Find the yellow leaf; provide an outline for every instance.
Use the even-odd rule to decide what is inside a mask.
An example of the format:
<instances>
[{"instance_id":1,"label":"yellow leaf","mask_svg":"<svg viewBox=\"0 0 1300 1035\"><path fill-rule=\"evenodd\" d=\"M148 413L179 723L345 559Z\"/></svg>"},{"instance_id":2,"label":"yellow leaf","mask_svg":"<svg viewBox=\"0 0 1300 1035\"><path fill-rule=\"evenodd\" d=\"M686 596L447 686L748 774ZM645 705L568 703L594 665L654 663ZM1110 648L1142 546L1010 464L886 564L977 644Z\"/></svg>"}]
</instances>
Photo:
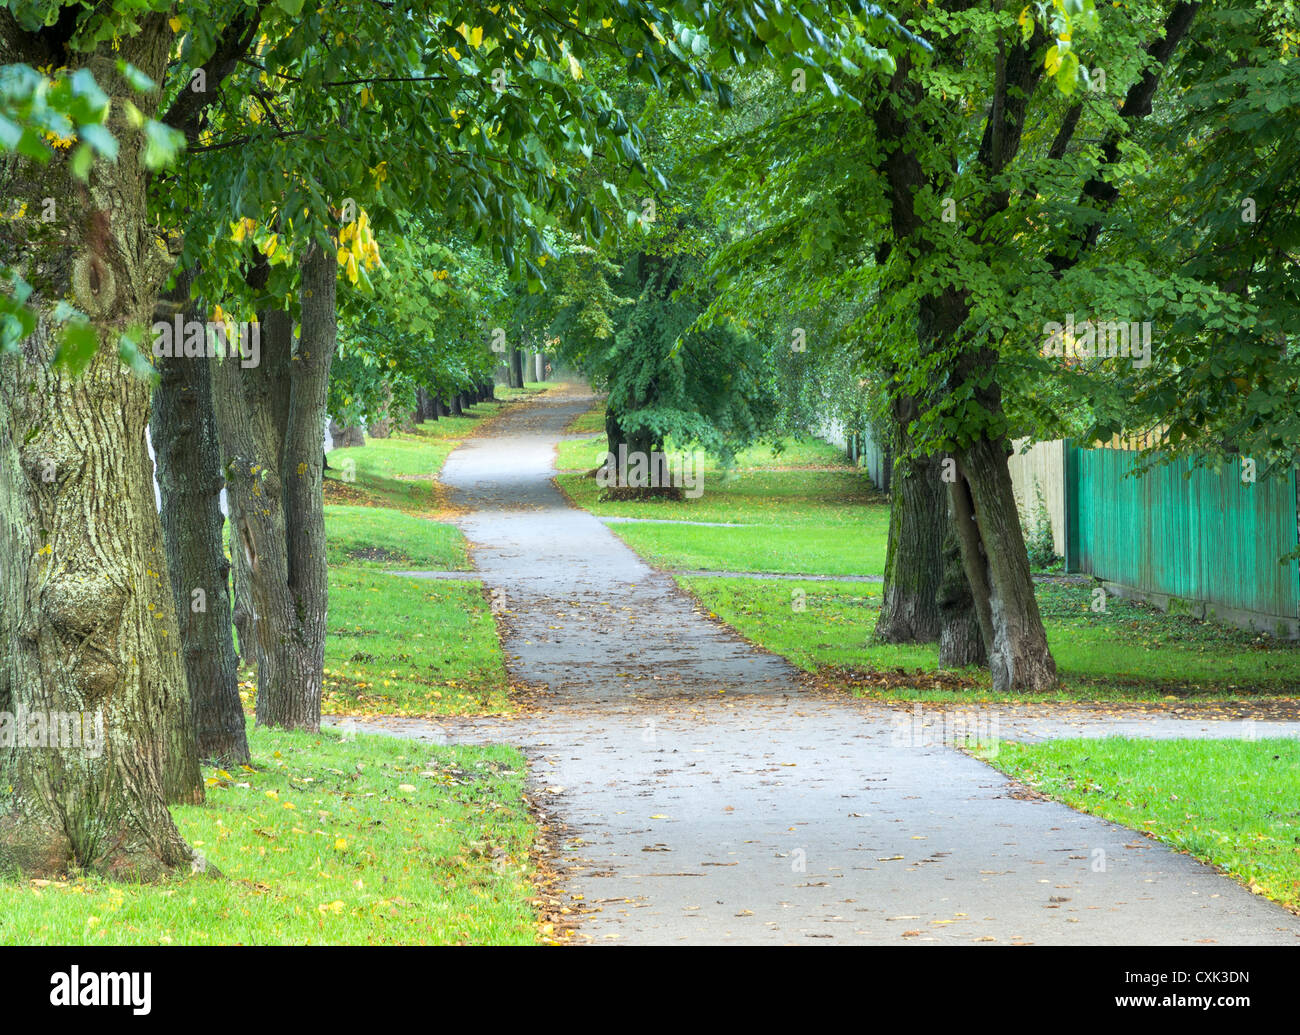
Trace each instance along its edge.
<instances>
[{"instance_id":1,"label":"yellow leaf","mask_svg":"<svg viewBox=\"0 0 1300 1035\"><path fill-rule=\"evenodd\" d=\"M181 18L173 16L169 20L168 24L175 33L180 33L182 26Z\"/></svg>"},{"instance_id":2,"label":"yellow leaf","mask_svg":"<svg viewBox=\"0 0 1300 1035\"><path fill-rule=\"evenodd\" d=\"M582 79L583 71L579 63L573 55L571 53L567 54L570 73L575 80Z\"/></svg>"},{"instance_id":3,"label":"yellow leaf","mask_svg":"<svg viewBox=\"0 0 1300 1035\"><path fill-rule=\"evenodd\" d=\"M484 33L483 27L474 27L470 32L466 40L475 48L479 48L482 44Z\"/></svg>"}]
</instances>

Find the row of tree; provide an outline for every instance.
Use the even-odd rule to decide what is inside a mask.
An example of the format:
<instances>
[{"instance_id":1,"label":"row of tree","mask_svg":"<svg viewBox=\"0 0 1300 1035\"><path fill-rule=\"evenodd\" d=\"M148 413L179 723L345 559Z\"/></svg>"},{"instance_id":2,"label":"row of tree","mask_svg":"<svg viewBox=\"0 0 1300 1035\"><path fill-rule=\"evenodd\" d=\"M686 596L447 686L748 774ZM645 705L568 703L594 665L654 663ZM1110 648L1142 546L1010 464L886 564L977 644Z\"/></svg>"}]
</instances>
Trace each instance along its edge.
<instances>
[{"instance_id":1,"label":"row of tree","mask_svg":"<svg viewBox=\"0 0 1300 1035\"><path fill-rule=\"evenodd\" d=\"M191 862L165 806L202 799L199 758L247 759L234 641L257 669L259 723L317 729L328 597L322 492L324 417L369 423L481 397L500 358L553 349L609 392L608 442L650 452L670 441L728 454L831 414L884 426L896 459L884 605L876 633L886 640L938 640L945 663L988 663L997 689L1044 689L1055 681L1005 462L1013 436L1096 435L1161 423L1167 449L1245 450L1278 466L1294 463L1297 213L1297 23L1294 1L1136 2L1119 6L1060 0L1018 9L953 0L894 4L889 15L866 3L546 2L522 6L344 0L315 9L298 0L112 1L9 0L0 10L0 180L13 203L0 227L0 643L0 711L101 713L109 736L99 758L0 747L0 869L50 874L69 865L146 877ZM1066 364L1042 353L1042 328L1073 313L1158 321L1161 345L1149 367L1111 360ZM176 319L258 324L257 366L216 355L149 355L148 328ZM161 515L150 485L145 425L156 448ZM229 497L229 558L218 498Z\"/></svg>"},{"instance_id":2,"label":"row of tree","mask_svg":"<svg viewBox=\"0 0 1300 1035\"><path fill-rule=\"evenodd\" d=\"M144 879L194 862L166 806L203 800L198 758L247 758L229 627L257 669L257 721L308 730L318 728L327 598L322 498L322 432L342 326L346 355L384 355L414 343L400 302L429 292L404 291L370 310L382 239L394 264L423 279L439 269L438 248L464 238L533 291L543 289L548 229L595 240L624 207L617 188L581 181L592 156L613 156L636 197L668 185L639 155L644 134L583 68L610 59L632 81L731 100L717 70L761 58L830 75L860 70L842 54L855 30L883 45L901 30L868 5L675 3L668 9L643 1L509 5L344 0L318 7L290 0L120 0L89 6L76 0L8 0L0 9L0 59L3 63L0 182L23 214L0 225L5 358L0 365L0 710L23 715L69 713L101 715L107 732L103 753L41 752L0 744L0 871L47 875L74 866ZM259 365L174 351L150 363L148 332L180 316L182 326L229 320L259 327ZM448 368L457 363L477 378L452 306L427 308L442 341L434 366L412 377L416 388L457 390ZM157 447L162 509L155 509L145 428ZM222 547L221 488L229 498L230 560Z\"/></svg>"}]
</instances>

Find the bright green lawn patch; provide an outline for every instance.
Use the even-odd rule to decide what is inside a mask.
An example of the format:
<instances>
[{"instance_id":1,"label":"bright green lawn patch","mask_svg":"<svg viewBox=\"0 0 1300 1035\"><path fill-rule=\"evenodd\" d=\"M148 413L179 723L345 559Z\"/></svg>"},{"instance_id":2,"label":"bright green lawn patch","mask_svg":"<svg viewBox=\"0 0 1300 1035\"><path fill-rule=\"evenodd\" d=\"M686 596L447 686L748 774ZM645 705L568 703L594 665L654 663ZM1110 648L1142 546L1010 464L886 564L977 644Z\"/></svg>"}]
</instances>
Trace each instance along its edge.
<instances>
[{"instance_id":1,"label":"bright green lawn patch","mask_svg":"<svg viewBox=\"0 0 1300 1035\"><path fill-rule=\"evenodd\" d=\"M578 435L601 433L603 439L605 429L605 409L602 401L598 401L587 411L579 415L570 421L565 430L567 434Z\"/></svg>"},{"instance_id":2,"label":"bright green lawn patch","mask_svg":"<svg viewBox=\"0 0 1300 1035\"><path fill-rule=\"evenodd\" d=\"M615 524L609 527L652 564L667 568L819 574L877 574L883 571L889 508L864 474L844 461L833 447L810 439L792 443L782 455L773 457L771 447L761 446L741 453L734 468L724 468L707 459L702 469L702 495L681 501L599 502L601 490L594 479L561 472L556 480L576 505L600 516L624 516L663 522L655 525ZM603 448L603 439L560 443L560 465L572 464L590 470ZM682 521L715 522L747 527L712 528L686 525Z\"/></svg>"},{"instance_id":3,"label":"bright green lawn patch","mask_svg":"<svg viewBox=\"0 0 1300 1035\"><path fill-rule=\"evenodd\" d=\"M1030 744L1001 741L996 752L976 752L992 765L1036 789L1075 808L1136 829L1222 869L1254 890L1300 912L1300 742L1290 739L1242 740L1148 740L1111 737L1103 739L1069 739Z\"/></svg>"},{"instance_id":4,"label":"bright green lawn patch","mask_svg":"<svg viewBox=\"0 0 1300 1035\"><path fill-rule=\"evenodd\" d=\"M326 499L392 508L409 512L426 513L435 510L437 505L435 490L436 476L449 454L485 417L498 412L503 403L475 404L470 411L474 416L444 418L418 425L412 432L396 432L388 439L368 439L365 446L333 450L326 456L331 469L326 471Z\"/></svg>"},{"instance_id":5,"label":"bright green lawn patch","mask_svg":"<svg viewBox=\"0 0 1300 1035\"><path fill-rule=\"evenodd\" d=\"M173 808L180 831L223 876L192 875L153 885L117 884L90 877L44 886L18 881L0 882L0 943L73 945L236 944L532 944L535 936L529 851L535 831L522 800L526 760L513 748L432 746L386 737L356 735L346 742L333 732L312 735L261 728L248 731L256 768L208 772L207 805Z\"/></svg>"},{"instance_id":6,"label":"bright green lawn patch","mask_svg":"<svg viewBox=\"0 0 1300 1035\"><path fill-rule=\"evenodd\" d=\"M525 381L523 388L517 389L501 385L497 385L495 389L495 395L497 399L514 399L527 398L560 387L561 382L543 382Z\"/></svg>"},{"instance_id":7,"label":"bright green lawn patch","mask_svg":"<svg viewBox=\"0 0 1300 1035\"><path fill-rule=\"evenodd\" d=\"M603 433L576 439L562 440L556 446L557 458L555 465L557 471L589 471L599 464L606 450L607 439ZM584 415L576 420L580 421L584 419Z\"/></svg>"},{"instance_id":8,"label":"bright green lawn patch","mask_svg":"<svg viewBox=\"0 0 1300 1035\"><path fill-rule=\"evenodd\" d=\"M1112 598L1105 613L1095 614L1088 608L1092 596L1087 586L1039 585L1036 592L1062 683L1061 691L1046 695L1012 695L1011 699L1156 698L1170 693L1227 695L1290 694L1300 682L1300 646L1161 612L1142 605ZM880 584L738 578L678 577L679 583L698 597L708 609L752 641L783 656L807 672L827 668L887 671L898 669L938 671L938 645L888 645L870 640L880 605ZM969 669L964 672L976 685L965 691L895 690L892 694L930 698L991 699L988 672Z\"/></svg>"},{"instance_id":9,"label":"bright green lawn patch","mask_svg":"<svg viewBox=\"0 0 1300 1035\"><path fill-rule=\"evenodd\" d=\"M455 526L387 508L330 504L325 507L328 559L330 565L371 565L408 570L469 570L468 552L463 534Z\"/></svg>"},{"instance_id":10,"label":"bright green lawn patch","mask_svg":"<svg viewBox=\"0 0 1300 1035\"><path fill-rule=\"evenodd\" d=\"M323 711L328 714L458 714L504 711L508 706L508 684L495 624L478 580L419 579L395 576L373 568L332 567L325 663Z\"/></svg>"},{"instance_id":11,"label":"bright green lawn patch","mask_svg":"<svg viewBox=\"0 0 1300 1035\"><path fill-rule=\"evenodd\" d=\"M705 570L828 575L878 575L884 572L886 536L874 526L888 524L887 508L863 506L860 529L823 532L807 524L733 528L688 526L679 524L613 524L608 527L651 564L673 570Z\"/></svg>"}]
</instances>

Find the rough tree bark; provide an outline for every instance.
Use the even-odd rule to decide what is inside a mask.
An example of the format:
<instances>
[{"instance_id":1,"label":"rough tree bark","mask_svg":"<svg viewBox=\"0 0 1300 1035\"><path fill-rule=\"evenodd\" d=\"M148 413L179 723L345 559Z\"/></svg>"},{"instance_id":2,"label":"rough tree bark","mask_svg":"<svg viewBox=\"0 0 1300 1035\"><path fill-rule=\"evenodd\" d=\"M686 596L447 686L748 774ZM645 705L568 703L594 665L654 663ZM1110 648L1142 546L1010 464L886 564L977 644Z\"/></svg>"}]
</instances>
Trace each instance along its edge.
<instances>
[{"instance_id":1,"label":"rough tree bark","mask_svg":"<svg viewBox=\"0 0 1300 1035\"><path fill-rule=\"evenodd\" d=\"M994 690L1044 690L1056 686L1056 666L1048 646L1036 598L1007 463L1008 444L981 438L956 454L959 477L950 492L956 529L962 544L963 561L987 648Z\"/></svg>"},{"instance_id":2,"label":"rough tree bark","mask_svg":"<svg viewBox=\"0 0 1300 1035\"><path fill-rule=\"evenodd\" d=\"M329 372L336 346L335 257L312 245L302 264L302 338L292 357L292 330L286 313L266 313L263 352L266 376L242 377L237 364L212 364L214 401L224 454L234 543L247 577L251 642L258 670L257 723L318 731L328 595L323 508L321 493L324 419Z\"/></svg>"},{"instance_id":3,"label":"rough tree bark","mask_svg":"<svg viewBox=\"0 0 1300 1035\"><path fill-rule=\"evenodd\" d=\"M939 665L946 668L988 664L988 656L976 606L964 565L961 541L952 512L950 500L945 499L945 530L942 549L942 574L938 594L938 605L940 616Z\"/></svg>"},{"instance_id":4,"label":"rough tree bark","mask_svg":"<svg viewBox=\"0 0 1300 1035\"><path fill-rule=\"evenodd\" d=\"M228 765L249 762L245 719L238 691L237 661L232 635L230 568L221 542L224 520L219 499L223 483L206 357L177 356L156 361L162 379L154 392L150 430L157 461L157 476L162 499L161 519L194 718L198 757ZM157 316L168 321L178 310L186 321L199 318L196 309L187 303L192 276L182 273L167 298L171 305Z\"/></svg>"},{"instance_id":5,"label":"rough tree bark","mask_svg":"<svg viewBox=\"0 0 1300 1035\"><path fill-rule=\"evenodd\" d=\"M941 553L945 519L939 458L911 455L908 425L915 418L916 402L906 395L893 400L890 409L897 456L891 481L891 506L882 602L874 632L875 639L888 643L928 643L940 639L941 622L939 592L942 573Z\"/></svg>"},{"instance_id":6,"label":"rough tree bark","mask_svg":"<svg viewBox=\"0 0 1300 1035\"><path fill-rule=\"evenodd\" d=\"M0 260L24 273L35 289L29 300L38 317L36 329L0 369L0 711L52 719L52 712L75 717L70 739L57 749L31 746L41 721L0 734L0 871L50 878L75 867L124 878L149 880L194 864L195 855L178 832L167 809L167 786L175 799L202 802L202 785L195 757L176 758L172 723L191 719L179 636L145 442L150 386L123 368L116 356L117 337L131 324L149 326L160 282L167 271L147 227L146 178L139 159L142 139L124 117L128 98L148 116L156 109L157 96L137 94L115 70L119 59L161 81L173 36L162 13L141 16L140 33L81 55L67 49L63 22L40 35L24 33L7 13L0 15L0 62L88 68L115 103L109 126L122 143L116 163L98 161L85 185L71 175L65 150L43 167L11 155L0 161L0 191L39 212L44 197L55 199L56 221L10 220L0 223ZM70 298L92 319L101 346L78 378L49 366L57 346L53 306Z\"/></svg>"},{"instance_id":7,"label":"rough tree bark","mask_svg":"<svg viewBox=\"0 0 1300 1035\"><path fill-rule=\"evenodd\" d=\"M359 447L365 445L364 434L360 426L354 425L345 426L336 420L331 420L329 427L330 434L335 448Z\"/></svg>"},{"instance_id":8,"label":"rough tree bark","mask_svg":"<svg viewBox=\"0 0 1300 1035\"><path fill-rule=\"evenodd\" d=\"M367 433L374 439L385 439L391 436L394 423L394 419L392 415L392 386L385 381L383 391L383 402L381 403L378 416L366 429Z\"/></svg>"}]
</instances>

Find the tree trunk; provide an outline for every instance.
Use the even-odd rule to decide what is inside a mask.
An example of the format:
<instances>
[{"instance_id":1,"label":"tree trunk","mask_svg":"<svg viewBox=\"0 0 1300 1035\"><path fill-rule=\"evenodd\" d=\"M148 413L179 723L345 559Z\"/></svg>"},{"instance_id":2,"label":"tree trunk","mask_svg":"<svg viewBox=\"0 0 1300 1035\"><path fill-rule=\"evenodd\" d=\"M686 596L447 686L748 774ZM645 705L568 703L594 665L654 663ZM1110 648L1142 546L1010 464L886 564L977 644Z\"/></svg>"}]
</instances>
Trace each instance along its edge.
<instances>
[{"instance_id":1,"label":"tree trunk","mask_svg":"<svg viewBox=\"0 0 1300 1035\"><path fill-rule=\"evenodd\" d=\"M460 394L453 393L448 397L447 408L449 415L458 417L463 415L463 411L461 405Z\"/></svg>"},{"instance_id":2,"label":"tree trunk","mask_svg":"<svg viewBox=\"0 0 1300 1035\"><path fill-rule=\"evenodd\" d=\"M294 366L289 423L280 467L284 479L289 569L288 586L294 602L290 656L295 679L271 699L259 699L259 721L271 725L319 730L322 680L328 604L328 575L322 489L323 472L315 459L321 456L321 427L327 403L329 374L337 344L336 262L334 253L313 246L305 257L302 272L302 338Z\"/></svg>"},{"instance_id":3,"label":"tree trunk","mask_svg":"<svg viewBox=\"0 0 1300 1035\"><path fill-rule=\"evenodd\" d=\"M667 466L662 442L657 442L649 432L641 431L630 433L626 431L613 411L606 411L607 456L605 462L593 472L604 489L601 498L605 500L630 500L660 498L678 500L685 498L682 486L673 484Z\"/></svg>"},{"instance_id":4,"label":"tree trunk","mask_svg":"<svg viewBox=\"0 0 1300 1035\"><path fill-rule=\"evenodd\" d=\"M329 426L330 433L335 449L344 448L360 447L365 445L363 430L358 425L349 425L345 426L333 419Z\"/></svg>"},{"instance_id":5,"label":"tree trunk","mask_svg":"<svg viewBox=\"0 0 1300 1035\"><path fill-rule=\"evenodd\" d=\"M938 597L938 607L940 616L939 665L943 667L986 666L988 662L985 644L974 599L963 563L961 543L951 511L950 501L945 499L946 520L942 551L942 575Z\"/></svg>"},{"instance_id":6,"label":"tree trunk","mask_svg":"<svg viewBox=\"0 0 1300 1035\"><path fill-rule=\"evenodd\" d=\"M141 137L128 126L124 106L128 99L152 116L157 96L131 90L114 68L121 59L160 81L173 37L162 14L142 16L140 32L80 57L64 52L57 60L86 65L114 102L110 128L122 143L116 163L96 161L86 185L71 176L66 150L42 166L10 154L0 161L0 193L9 198L54 197L60 219L48 237L29 219L0 223L0 262L17 268L37 288L27 301L38 316L36 329L0 367L0 711L25 718L0 730L0 872L53 878L76 866L115 877L148 880L191 865L195 857L171 821L166 795L200 803L204 791L193 753L192 716L180 653L180 641L145 442L150 386L121 367L116 346L122 327L151 324L158 283L166 272L148 228ZM49 366L56 349L54 307L67 298L91 317L101 346L78 378ZM0 62L50 63L41 37L6 34L0 42ZM59 748L46 746L50 720L60 725Z\"/></svg>"},{"instance_id":7,"label":"tree trunk","mask_svg":"<svg viewBox=\"0 0 1300 1035\"><path fill-rule=\"evenodd\" d=\"M162 497L162 528L177 611L186 676L192 702L198 757L228 765L249 762L245 719L238 691L237 663L232 636L230 569L223 547L224 517L218 504L223 481L206 357L158 358L161 381L153 396L151 438L157 459L157 475ZM185 304L192 277L183 273L170 297L187 321L199 318L196 309Z\"/></svg>"},{"instance_id":8,"label":"tree trunk","mask_svg":"<svg viewBox=\"0 0 1300 1035\"><path fill-rule=\"evenodd\" d=\"M509 355L509 365L510 387L518 389L523 387L524 383L523 360L523 352L520 348L512 346Z\"/></svg>"},{"instance_id":9,"label":"tree trunk","mask_svg":"<svg viewBox=\"0 0 1300 1035\"><path fill-rule=\"evenodd\" d=\"M1047 690L1056 685L1056 667L1048 646L1036 599L1006 459L1006 443L980 439L958 454L959 481L953 486L954 518L962 542L963 562L974 597L985 641L989 646L989 661L994 691Z\"/></svg>"},{"instance_id":10,"label":"tree trunk","mask_svg":"<svg viewBox=\"0 0 1300 1035\"><path fill-rule=\"evenodd\" d=\"M891 485L890 521L881 608L874 631L875 639L887 643L929 643L940 639L941 622L939 592L942 575L942 545L945 526L944 490L940 457L910 457L908 451L908 425L915 413L915 401L906 396L892 403L893 435L899 444Z\"/></svg>"},{"instance_id":11,"label":"tree trunk","mask_svg":"<svg viewBox=\"0 0 1300 1035\"><path fill-rule=\"evenodd\" d=\"M257 723L318 731L328 590L321 490L324 418L329 371L336 345L335 268L333 258L313 246L302 266L303 325L297 354L288 362L293 330L285 313L269 313L263 320L276 328L262 354L275 360L265 376L243 379L234 364L212 364L217 419L225 453L233 537L248 576L252 644L258 668ZM288 396L288 404L282 410L272 409L273 401Z\"/></svg>"},{"instance_id":12,"label":"tree trunk","mask_svg":"<svg viewBox=\"0 0 1300 1035\"><path fill-rule=\"evenodd\" d=\"M377 419L367 427L366 431L373 439L385 439L391 436L394 421L391 415L392 397L392 386L385 381L383 393L383 399Z\"/></svg>"}]
</instances>

